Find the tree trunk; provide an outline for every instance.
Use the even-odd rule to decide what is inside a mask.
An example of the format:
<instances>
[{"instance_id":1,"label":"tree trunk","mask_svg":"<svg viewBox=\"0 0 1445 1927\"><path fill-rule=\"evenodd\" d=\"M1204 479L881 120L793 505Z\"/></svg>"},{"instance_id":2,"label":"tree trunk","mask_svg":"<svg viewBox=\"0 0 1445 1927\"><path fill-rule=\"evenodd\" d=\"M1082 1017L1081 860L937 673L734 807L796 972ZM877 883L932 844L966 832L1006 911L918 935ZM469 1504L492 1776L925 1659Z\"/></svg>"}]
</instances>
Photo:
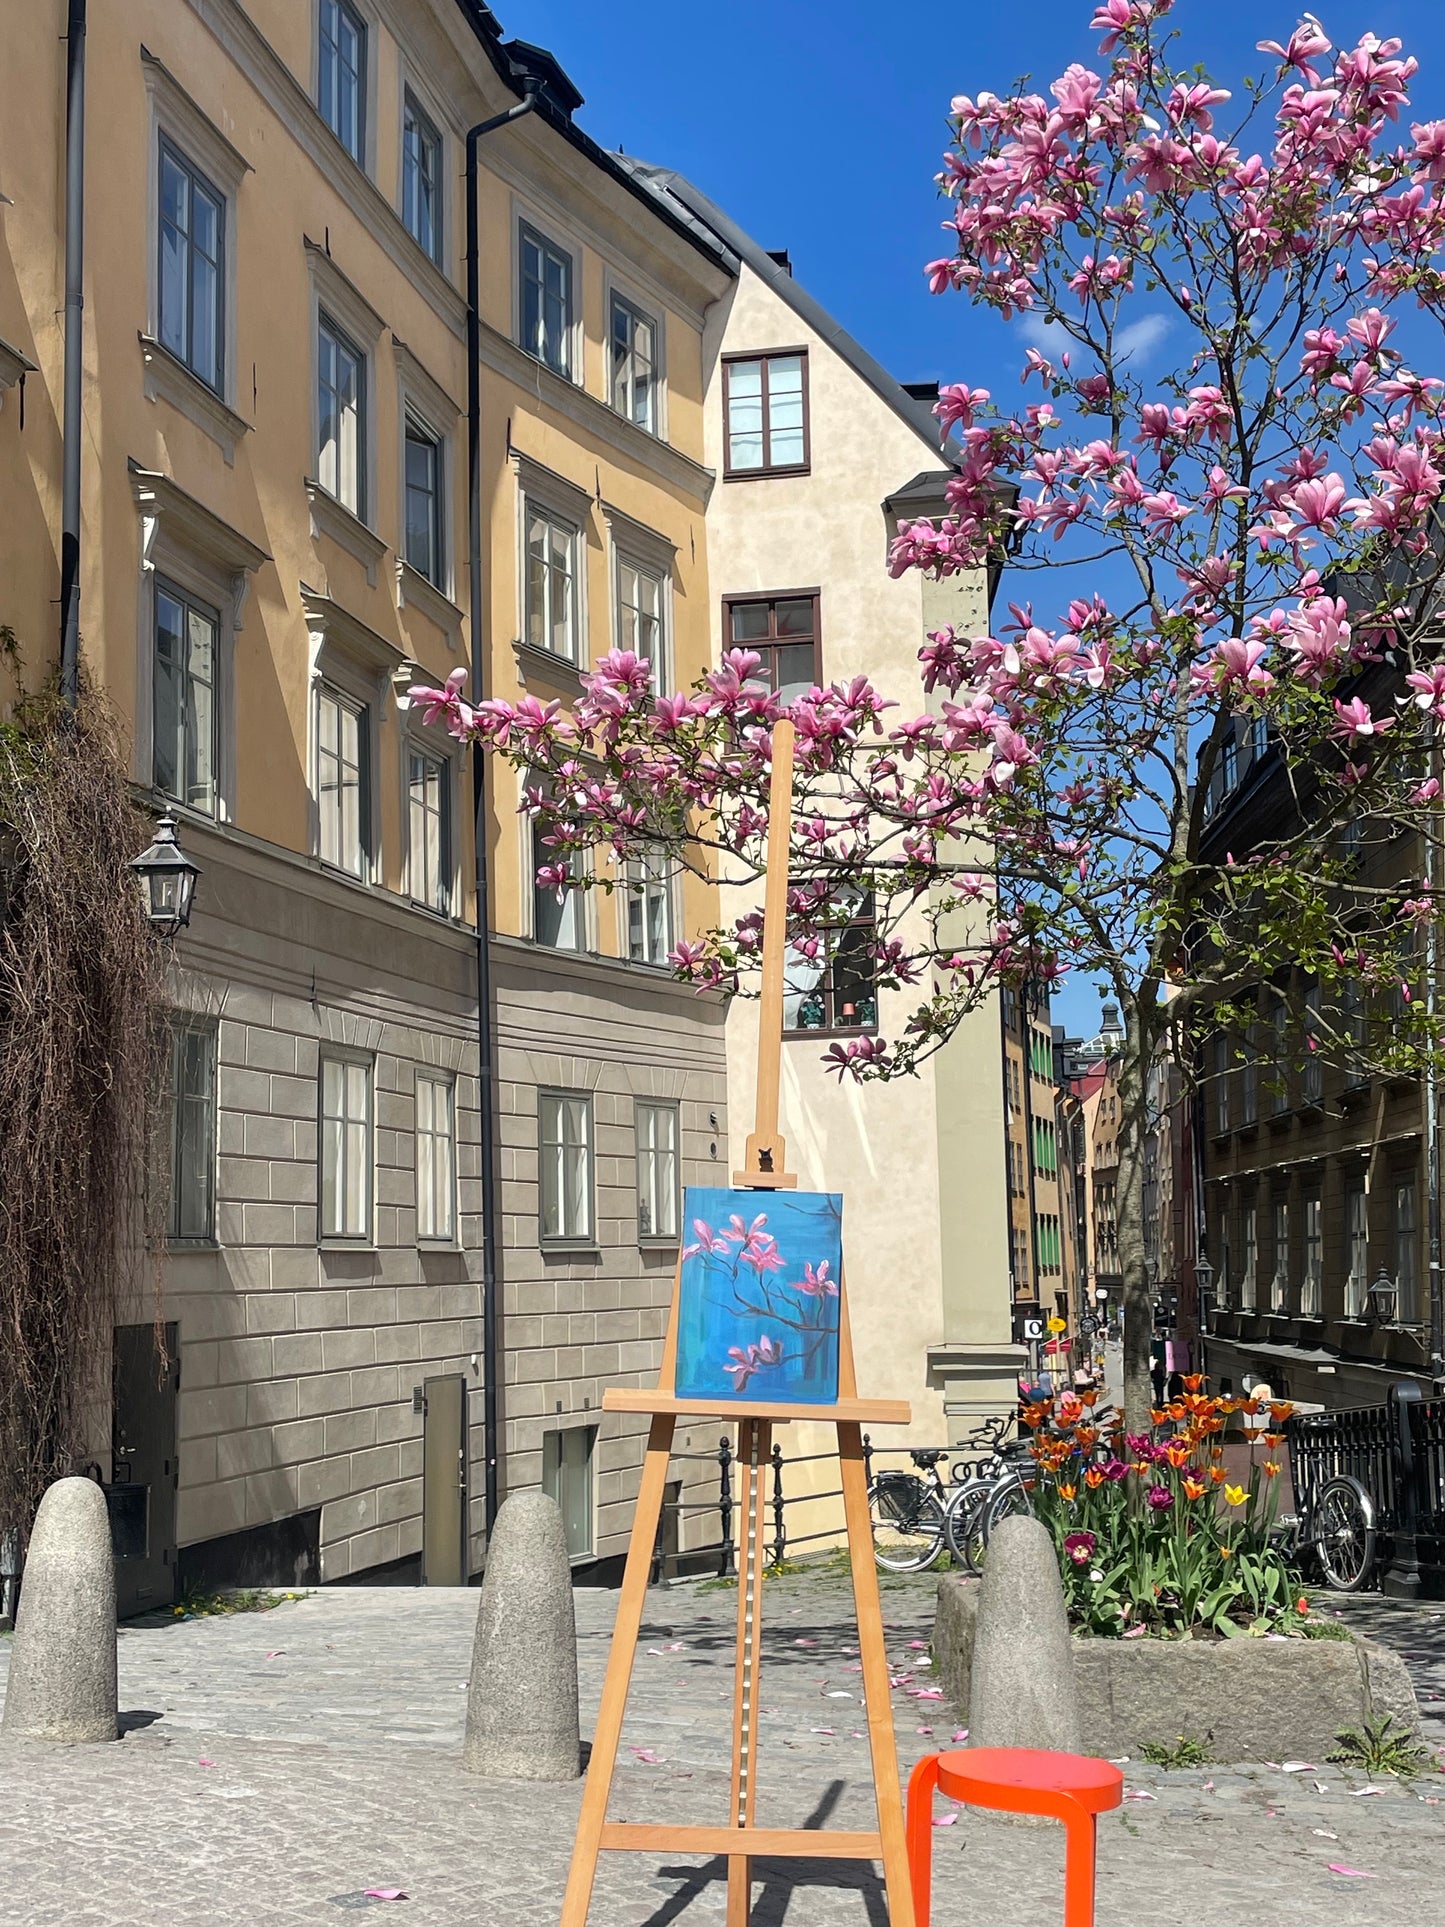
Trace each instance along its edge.
<instances>
[{"instance_id":1,"label":"tree trunk","mask_svg":"<svg viewBox=\"0 0 1445 1927\"><path fill-rule=\"evenodd\" d=\"M1153 1039L1142 1036L1136 1014L1131 1009L1126 1018L1126 1030L1119 1061L1120 1129L1118 1139L1118 1177L1116 1197L1116 1230L1123 1289L1123 1385L1125 1425L1130 1432L1148 1431L1153 1392L1150 1374L1150 1354L1153 1331L1153 1292L1147 1272L1144 1217L1144 1175L1147 1130L1147 1082Z\"/></svg>"}]
</instances>

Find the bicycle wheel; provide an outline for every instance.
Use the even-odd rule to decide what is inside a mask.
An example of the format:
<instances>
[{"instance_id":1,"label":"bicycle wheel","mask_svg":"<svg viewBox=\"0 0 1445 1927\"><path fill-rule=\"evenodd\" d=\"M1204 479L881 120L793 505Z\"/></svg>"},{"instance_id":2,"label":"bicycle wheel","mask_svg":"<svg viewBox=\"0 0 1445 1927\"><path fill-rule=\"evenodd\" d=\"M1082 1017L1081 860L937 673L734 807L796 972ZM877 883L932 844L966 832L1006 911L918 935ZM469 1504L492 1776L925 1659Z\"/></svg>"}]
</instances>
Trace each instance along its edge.
<instances>
[{"instance_id":1,"label":"bicycle wheel","mask_svg":"<svg viewBox=\"0 0 1445 1927\"><path fill-rule=\"evenodd\" d=\"M935 1493L921 1480L905 1474L889 1474L874 1482L869 1491L876 1564L886 1571L907 1572L927 1570L938 1559L947 1541L943 1509Z\"/></svg>"},{"instance_id":2,"label":"bicycle wheel","mask_svg":"<svg viewBox=\"0 0 1445 1927\"><path fill-rule=\"evenodd\" d=\"M992 1481L975 1480L966 1484L950 1498L945 1510L945 1523L949 1550L956 1562L970 1573L978 1574L977 1558L982 1546L982 1522L984 1510L995 1489Z\"/></svg>"},{"instance_id":3,"label":"bicycle wheel","mask_svg":"<svg viewBox=\"0 0 1445 1927\"><path fill-rule=\"evenodd\" d=\"M1371 1497L1359 1482L1345 1475L1330 1480L1321 1490L1312 1511L1309 1541L1313 1546L1326 1583L1331 1589L1346 1592L1359 1591L1367 1585L1374 1567L1376 1548L1375 1513Z\"/></svg>"},{"instance_id":4,"label":"bicycle wheel","mask_svg":"<svg viewBox=\"0 0 1445 1927\"><path fill-rule=\"evenodd\" d=\"M1000 1481L983 1514L982 1525L983 1552L986 1556L989 1539L1002 1519L1018 1515L1032 1516L1032 1475L1011 1474Z\"/></svg>"}]
</instances>

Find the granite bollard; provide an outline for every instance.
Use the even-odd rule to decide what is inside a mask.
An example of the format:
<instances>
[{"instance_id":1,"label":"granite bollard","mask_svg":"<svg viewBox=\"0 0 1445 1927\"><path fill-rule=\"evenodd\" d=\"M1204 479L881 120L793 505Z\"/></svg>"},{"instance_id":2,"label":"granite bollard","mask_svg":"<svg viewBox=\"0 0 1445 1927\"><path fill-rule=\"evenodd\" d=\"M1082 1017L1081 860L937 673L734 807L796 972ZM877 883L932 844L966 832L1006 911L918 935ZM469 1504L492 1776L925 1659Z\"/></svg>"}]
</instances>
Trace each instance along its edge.
<instances>
[{"instance_id":1,"label":"granite bollard","mask_svg":"<svg viewBox=\"0 0 1445 1927\"><path fill-rule=\"evenodd\" d=\"M66 1476L47 1489L35 1518L20 1594L3 1719L0 1728L6 1737L74 1744L117 1740L118 1712L115 1574L108 1509L101 1488L89 1479Z\"/></svg>"},{"instance_id":2,"label":"granite bollard","mask_svg":"<svg viewBox=\"0 0 1445 1927\"><path fill-rule=\"evenodd\" d=\"M577 1651L570 1565L561 1513L556 1501L538 1490L512 1494L499 1509L489 1548L479 1607L468 1693L464 1762L467 1770L486 1778L555 1781L575 1779L580 1771Z\"/></svg>"},{"instance_id":3,"label":"granite bollard","mask_svg":"<svg viewBox=\"0 0 1445 1927\"><path fill-rule=\"evenodd\" d=\"M980 1585L971 1656L968 1735L972 1746L1033 1748L1077 1753L1083 1751L1072 1645L1053 1539L1047 1527L1032 1517L1016 1516L1003 1519L990 1536L987 1560Z\"/></svg>"}]
</instances>

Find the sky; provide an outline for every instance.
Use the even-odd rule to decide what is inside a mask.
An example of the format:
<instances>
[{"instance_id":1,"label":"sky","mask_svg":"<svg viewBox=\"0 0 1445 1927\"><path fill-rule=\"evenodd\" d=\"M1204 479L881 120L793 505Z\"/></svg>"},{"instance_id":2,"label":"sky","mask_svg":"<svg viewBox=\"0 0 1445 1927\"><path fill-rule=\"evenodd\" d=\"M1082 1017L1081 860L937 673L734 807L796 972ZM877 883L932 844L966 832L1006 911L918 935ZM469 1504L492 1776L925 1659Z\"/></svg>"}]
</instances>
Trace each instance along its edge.
<instances>
[{"instance_id":1,"label":"sky","mask_svg":"<svg viewBox=\"0 0 1445 1927\"><path fill-rule=\"evenodd\" d=\"M1041 91L1072 60L1100 68L1090 0L973 1L920 14L865 0L729 0L721 7L690 0L663 17L652 0L492 0L506 33L549 48L586 98L576 119L598 142L683 171L766 248L788 248L797 279L900 380L960 380L1004 394L1016 383L1024 340L1017 327L971 309L961 295L929 296L921 265L941 252L941 207L933 181L948 134L944 118L953 94L1004 89L1030 73ZM1221 86L1265 70L1258 39L1286 40L1302 8L1269 0L1176 0L1171 22L1180 30L1182 63L1202 62ZM1445 117L1445 0L1322 0L1312 9L1337 45L1351 45L1364 32L1400 37L1419 61L1411 119ZM1089 1035L1097 1028L1099 995L1079 982L1055 997L1055 1019ZM1168 356L1168 337L1140 344L1140 358Z\"/></svg>"}]
</instances>

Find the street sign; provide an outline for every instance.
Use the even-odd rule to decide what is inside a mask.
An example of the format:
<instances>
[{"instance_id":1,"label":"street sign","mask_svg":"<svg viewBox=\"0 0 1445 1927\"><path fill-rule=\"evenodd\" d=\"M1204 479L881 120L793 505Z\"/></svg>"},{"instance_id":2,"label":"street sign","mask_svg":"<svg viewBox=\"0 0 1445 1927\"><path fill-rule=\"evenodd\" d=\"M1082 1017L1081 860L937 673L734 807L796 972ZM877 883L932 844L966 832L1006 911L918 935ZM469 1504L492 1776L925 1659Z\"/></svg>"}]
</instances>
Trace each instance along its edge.
<instances>
[{"instance_id":1,"label":"street sign","mask_svg":"<svg viewBox=\"0 0 1445 1927\"><path fill-rule=\"evenodd\" d=\"M1043 1337L1044 1331L1043 1319L1035 1317L1024 1319L1023 1326L1023 1337L1029 1341L1036 1341Z\"/></svg>"},{"instance_id":2,"label":"street sign","mask_svg":"<svg viewBox=\"0 0 1445 1927\"><path fill-rule=\"evenodd\" d=\"M1051 1339L1043 1345L1043 1354L1053 1356L1063 1354L1069 1349L1067 1341L1062 1339Z\"/></svg>"},{"instance_id":3,"label":"street sign","mask_svg":"<svg viewBox=\"0 0 1445 1927\"><path fill-rule=\"evenodd\" d=\"M1080 1321L1080 1329L1083 1336L1092 1337L1096 1335L1100 1328L1100 1320L1091 1314L1085 1314Z\"/></svg>"}]
</instances>

